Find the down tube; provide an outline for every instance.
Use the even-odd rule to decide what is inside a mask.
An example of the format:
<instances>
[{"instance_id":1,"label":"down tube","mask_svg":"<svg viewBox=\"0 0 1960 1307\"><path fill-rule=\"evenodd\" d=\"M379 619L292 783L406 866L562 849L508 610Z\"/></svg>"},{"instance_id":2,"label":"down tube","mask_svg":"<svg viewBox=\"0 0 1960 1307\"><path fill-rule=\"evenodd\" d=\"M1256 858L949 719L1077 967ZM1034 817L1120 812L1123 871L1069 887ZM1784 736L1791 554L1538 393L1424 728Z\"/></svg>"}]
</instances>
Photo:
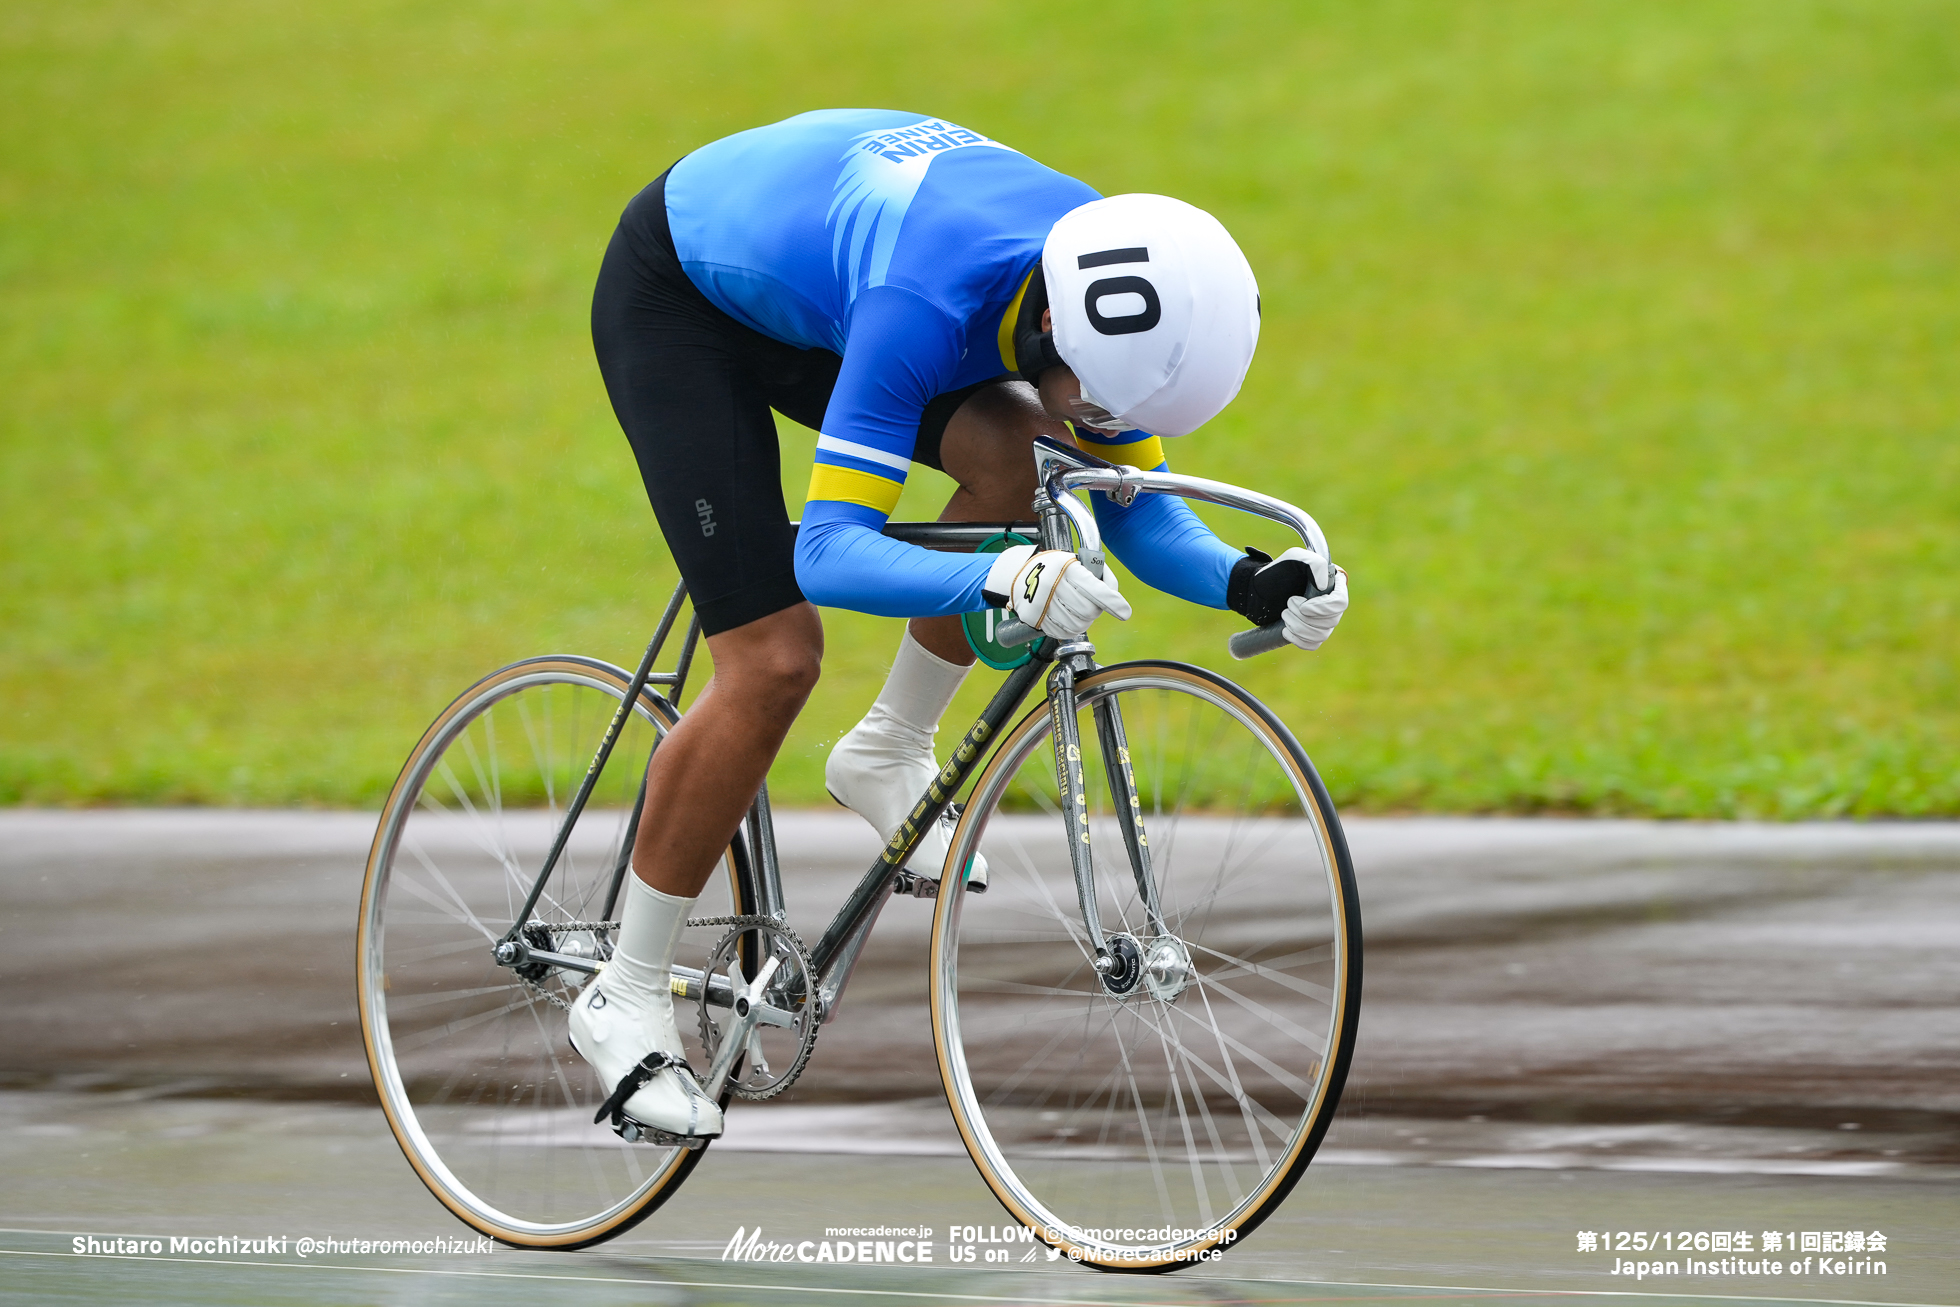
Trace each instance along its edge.
<instances>
[{"instance_id":1,"label":"down tube","mask_svg":"<svg viewBox=\"0 0 1960 1307\"><path fill-rule=\"evenodd\" d=\"M989 751L986 746L997 738L1002 728L1046 670L1037 647L1037 657L1011 672L958 746L954 754L892 840L862 878L812 951L812 966L828 983L831 963L868 912L876 908L921 837Z\"/></svg>"}]
</instances>

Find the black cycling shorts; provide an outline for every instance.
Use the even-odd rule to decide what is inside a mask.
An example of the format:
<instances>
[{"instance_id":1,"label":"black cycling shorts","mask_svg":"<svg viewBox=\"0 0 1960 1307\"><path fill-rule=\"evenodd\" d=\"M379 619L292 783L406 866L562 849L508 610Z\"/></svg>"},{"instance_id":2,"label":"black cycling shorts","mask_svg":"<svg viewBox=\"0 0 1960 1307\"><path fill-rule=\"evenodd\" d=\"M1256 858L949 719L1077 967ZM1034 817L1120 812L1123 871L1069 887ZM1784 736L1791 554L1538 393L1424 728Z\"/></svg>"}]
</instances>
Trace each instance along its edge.
<instances>
[{"instance_id":1,"label":"black cycling shorts","mask_svg":"<svg viewBox=\"0 0 1960 1307\"><path fill-rule=\"evenodd\" d=\"M664 174L629 202L604 256L592 305L592 331L597 358L613 408L634 452L653 509L708 636L737 627L804 601L793 572L794 539L781 490L778 442L771 410L819 431L842 361L831 350L794 348L751 329L713 305L686 275L678 260L667 218ZM923 412L912 460L942 471L939 450L946 424L971 393L1004 377L937 396Z\"/></svg>"}]
</instances>

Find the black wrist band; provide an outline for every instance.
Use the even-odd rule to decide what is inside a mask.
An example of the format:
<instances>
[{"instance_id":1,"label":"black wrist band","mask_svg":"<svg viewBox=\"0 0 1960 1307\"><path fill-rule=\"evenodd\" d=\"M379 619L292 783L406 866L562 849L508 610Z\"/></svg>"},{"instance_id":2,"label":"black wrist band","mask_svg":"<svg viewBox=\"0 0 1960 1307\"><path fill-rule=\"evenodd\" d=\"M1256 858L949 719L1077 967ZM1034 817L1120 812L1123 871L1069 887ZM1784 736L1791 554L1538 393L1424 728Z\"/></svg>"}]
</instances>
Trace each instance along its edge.
<instances>
[{"instance_id":1,"label":"black wrist band","mask_svg":"<svg viewBox=\"0 0 1960 1307\"><path fill-rule=\"evenodd\" d=\"M1277 611L1266 616L1269 606L1260 601L1252 584L1253 578L1260 568L1270 563L1271 557L1254 548L1246 547L1245 556L1235 562L1228 578L1227 607L1260 627L1278 619Z\"/></svg>"}]
</instances>

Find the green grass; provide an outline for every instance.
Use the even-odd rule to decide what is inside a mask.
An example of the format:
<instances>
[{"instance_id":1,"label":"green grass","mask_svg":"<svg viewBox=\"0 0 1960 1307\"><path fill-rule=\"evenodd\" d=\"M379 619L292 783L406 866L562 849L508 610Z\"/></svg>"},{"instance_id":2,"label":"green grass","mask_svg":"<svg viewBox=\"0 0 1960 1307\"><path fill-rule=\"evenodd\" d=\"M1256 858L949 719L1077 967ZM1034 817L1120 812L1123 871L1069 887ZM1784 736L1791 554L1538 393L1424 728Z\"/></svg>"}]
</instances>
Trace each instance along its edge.
<instances>
[{"instance_id":1,"label":"green grass","mask_svg":"<svg viewBox=\"0 0 1960 1307\"><path fill-rule=\"evenodd\" d=\"M1632 812L1684 816L1960 813L1960 7L1932 0L984 6L350 3L331 5L71 3L0 11L0 802L375 803L424 722L475 674L526 654L573 649L631 663L673 576L591 359L585 312L599 256L623 202L678 154L719 135L815 106L913 107L967 123L1108 191L1161 190L1212 208L1238 235L1262 280L1266 335L1240 402L1173 452L1175 467L1273 490L1316 513L1353 576L1354 609L1327 650L1230 668L1292 721L1344 805L1366 809ZM827 676L777 769L786 800L817 801L823 749L868 703L899 630L894 622L829 612ZM1108 656L1170 655L1225 667L1223 616L1145 595L1129 627L1098 632ZM785 424L785 484L800 491L812 437ZM900 513L930 517L948 483L920 473Z\"/></svg>"}]
</instances>

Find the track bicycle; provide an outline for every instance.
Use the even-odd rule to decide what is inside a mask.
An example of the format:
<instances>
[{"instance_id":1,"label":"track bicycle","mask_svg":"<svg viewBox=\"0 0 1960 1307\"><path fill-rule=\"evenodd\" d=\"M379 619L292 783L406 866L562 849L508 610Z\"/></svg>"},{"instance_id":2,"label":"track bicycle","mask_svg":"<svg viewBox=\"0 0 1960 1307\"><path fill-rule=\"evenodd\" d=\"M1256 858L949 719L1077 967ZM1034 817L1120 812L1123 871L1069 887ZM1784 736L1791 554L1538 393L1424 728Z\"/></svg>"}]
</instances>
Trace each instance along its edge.
<instances>
[{"instance_id":1,"label":"track bicycle","mask_svg":"<svg viewBox=\"0 0 1960 1307\"><path fill-rule=\"evenodd\" d=\"M1336 810L1305 752L1270 710L1228 680L1197 666L1153 659L1100 666L1090 640L1057 641L1008 620L994 638L1023 654L916 806L812 946L790 927L767 788L761 789L692 919L670 980L691 1066L716 1100L773 1098L802 1076L883 908L900 895L935 900L929 957L931 1029L941 1083L967 1152L1006 1211L1048 1246L1101 1270L1168 1271L1227 1249L1272 1213L1302 1175L1332 1120L1352 1054L1360 1010L1361 940L1354 876ZM527 659L487 675L445 708L415 747L386 802L368 861L358 928L358 992L364 1042L384 1114L408 1161L445 1207L480 1232L515 1246L573 1250L622 1234L671 1198L706 1153L700 1142L622 1138L593 1120L609 1091L568 1044L569 1003L609 957L652 752L677 721L701 627L691 619L671 671L654 670L684 607L684 585L673 593L637 671L570 654ZM885 533L930 548L969 551L1004 530L1029 530L1102 574L1101 535L1076 492L1176 494L1274 519L1326 554L1325 536L1304 512L1264 495L1199 478L1120 467L1041 438L1035 524L891 523ZM939 881L905 870L912 848L951 803L959 816ZM1233 655L1246 658L1284 643L1277 625L1231 636ZM985 889L965 882L977 854L991 869ZM1014 720L1039 683L1045 697Z\"/></svg>"}]
</instances>

